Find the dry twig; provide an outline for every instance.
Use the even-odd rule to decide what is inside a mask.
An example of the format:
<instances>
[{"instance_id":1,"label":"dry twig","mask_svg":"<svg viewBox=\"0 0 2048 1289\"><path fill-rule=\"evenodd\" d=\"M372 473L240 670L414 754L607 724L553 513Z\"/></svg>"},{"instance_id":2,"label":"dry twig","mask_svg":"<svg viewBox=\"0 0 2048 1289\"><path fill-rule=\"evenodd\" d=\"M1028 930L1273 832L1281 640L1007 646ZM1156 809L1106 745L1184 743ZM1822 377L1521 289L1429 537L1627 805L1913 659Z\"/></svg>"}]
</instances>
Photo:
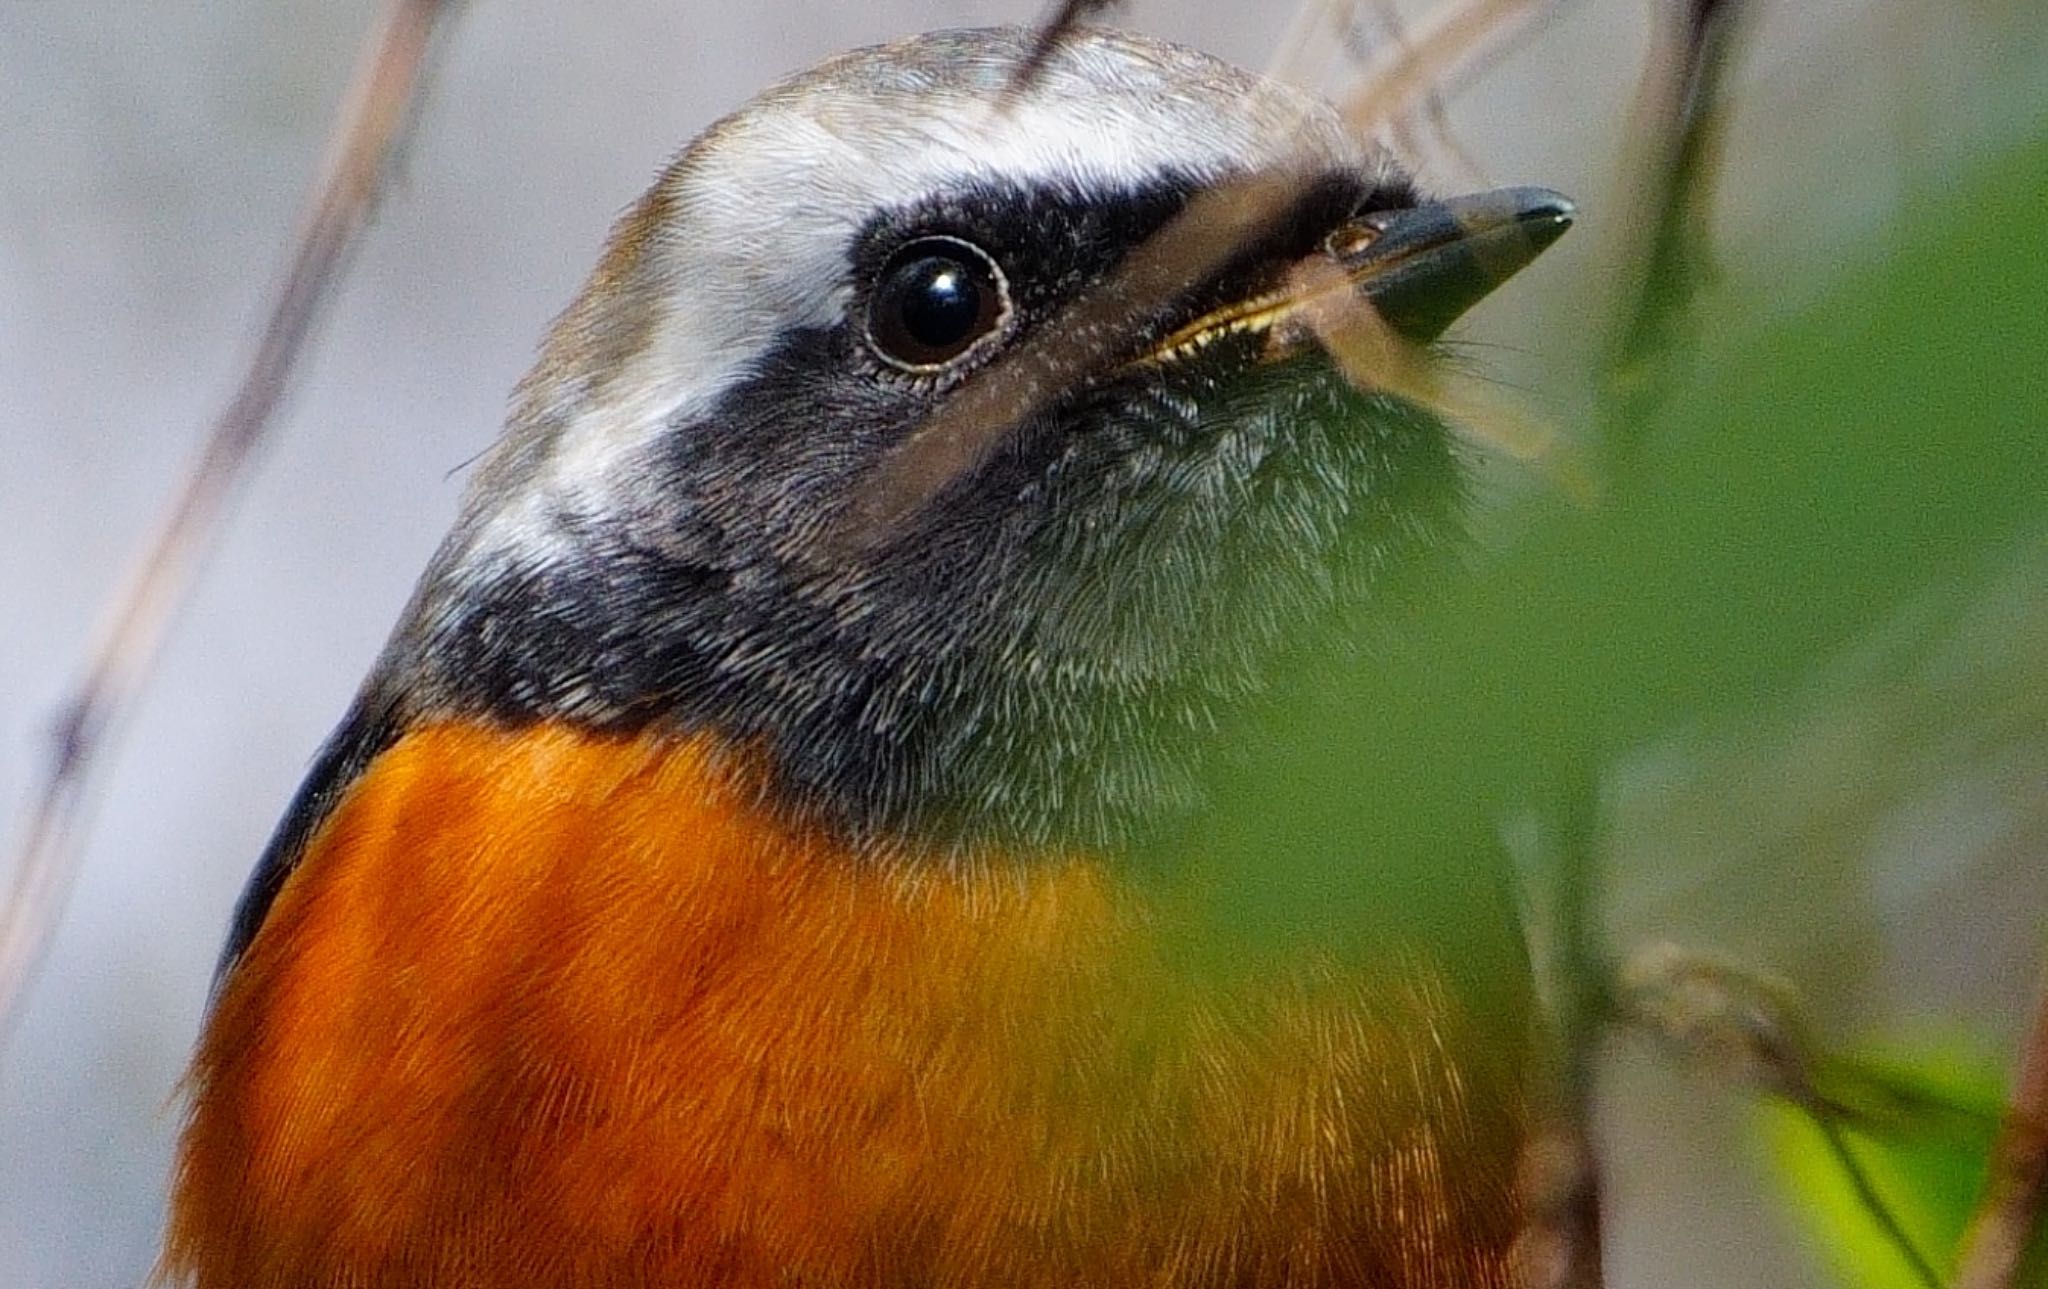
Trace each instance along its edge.
<instances>
[{"instance_id":1,"label":"dry twig","mask_svg":"<svg viewBox=\"0 0 2048 1289\"><path fill-rule=\"evenodd\" d=\"M1428 96L1447 94L1488 55L1506 46L1534 18L1554 5L1555 0L1470 0L1438 9L1423 31L1395 45L1377 67L1368 70L1357 89L1340 103L1347 124L1363 136L1403 116Z\"/></svg>"},{"instance_id":2,"label":"dry twig","mask_svg":"<svg viewBox=\"0 0 2048 1289\"><path fill-rule=\"evenodd\" d=\"M1553 906L1554 1002L1558 1068L1548 1104L1525 1150L1521 1184L1526 1214L1516 1248L1518 1273L1523 1289L1598 1289L1604 1283L1598 1158L1590 1133L1598 1047L1611 1010L1608 957L1599 926L1599 797L1591 773L1581 773L1569 789L1560 830Z\"/></svg>"},{"instance_id":3,"label":"dry twig","mask_svg":"<svg viewBox=\"0 0 2048 1289\"><path fill-rule=\"evenodd\" d=\"M1607 963L1597 941L1594 914L1599 907L1593 867L1596 793L1591 783L1579 785L1564 840L1557 896L1558 1034L1561 1067L1555 1112L1531 1145L1532 1168L1524 1183L1530 1202L1523 1274L1531 1289L1572 1289L1600 1284L1599 1173L1589 1134L1594 1063L1601 1034L1612 1012ZM1681 97L1645 122L1658 164L1645 184L1657 209L1667 212L1691 211L1714 177L1704 162L1705 150L1685 142L1703 137L1716 109L1726 43L1708 37L1724 33L1738 0L1685 0L1694 19L1679 61L1685 74L1667 79L1686 87ZM1689 253L1702 230L1695 221L1667 214L1649 253L1638 300L1613 363L1617 374L1669 342L1668 328L1649 329L1691 301L1692 275L1671 283L1667 261ZM1644 402L1625 403L1610 373L1609 421L1640 415ZM1422 39L1426 47L1448 41L1462 28L1455 16ZM1513 21L1520 7L1509 0L1495 0L1496 21ZM1713 23L1700 18L1708 10L1718 15ZM1660 397L1661 387L1645 392Z\"/></svg>"},{"instance_id":4,"label":"dry twig","mask_svg":"<svg viewBox=\"0 0 2048 1289\"><path fill-rule=\"evenodd\" d=\"M170 619L184 600L199 564L217 536L236 485L265 439L303 348L332 294L344 260L375 205L385 172L420 92L435 32L454 0L389 0L331 134L329 150L294 244L294 253L240 385L212 428L197 462L119 591L110 600L85 676L58 712L50 755L15 853L12 883L0 912L0 1035L4 1033L52 932L72 883L93 775L105 753L113 725L128 709L153 668Z\"/></svg>"},{"instance_id":5,"label":"dry twig","mask_svg":"<svg viewBox=\"0 0 2048 1289\"><path fill-rule=\"evenodd\" d=\"M1297 267L1290 285L1305 298L1302 317L1339 368L1356 387L1381 391L1439 413L1453 430L1473 441L1501 451L1520 463L1545 463L1556 482L1575 499L1590 497L1594 486L1569 457L1560 454L1558 431L1491 387L1435 361L1426 348L1401 336L1356 292L1335 262L1310 260Z\"/></svg>"},{"instance_id":6,"label":"dry twig","mask_svg":"<svg viewBox=\"0 0 2048 1289\"><path fill-rule=\"evenodd\" d=\"M1668 944L1653 944L1633 953L1618 974L1611 993L1613 1021L1650 1039L1688 1064L1706 1069L1726 1083L1747 1086L1784 1100L1810 1119L1835 1165L1882 1236L1925 1289L1942 1289L1939 1274L1912 1238L1851 1145L1845 1128L1868 1115L1822 1090L1815 1071L1821 1066L1789 985L1725 961Z\"/></svg>"},{"instance_id":7,"label":"dry twig","mask_svg":"<svg viewBox=\"0 0 2048 1289\"><path fill-rule=\"evenodd\" d=\"M1647 77L1641 137L1645 152L1639 190L1641 221L1649 230L1624 322L1609 363L1607 393L1610 444L1625 451L1668 394L1684 350L1685 326L1696 296L1709 277L1707 213L1718 172L1716 145L1720 126L1723 81L1733 61L1737 34L1746 8L1745 0L1683 0L1683 22L1675 55L1660 76Z\"/></svg>"},{"instance_id":8,"label":"dry twig","mask_svg":"<svg viewBox=\"0 0 2048 1289\"><path fill-rule=\"evenodd\" d=\"M1053 52L1077 28L1116 5L1119 0L1060 0L1054 10L1039 27L1033 45L1013 76L1007 89L1007 96L1012 98L1028 89L1035 81Z\"/></svg>"},{"instance_id":9,"label":"dry twig","mask_svg":"<svg viewBox=\"0 0 2048 1289\"><path fill-rule=\"evenodd\" d=\"M2019 1071L2004 1124L1993 1147L1986 1186L1969 1227L1955 1289L2018 1289L2023 1260L2032 1238L2041 1231L2044 1209L2048 1209L2048 983L2044 983L2023 1049Z\"/></svg>"},{"instance_id":10,"label":"dry twig","mask_svg":"<svg viewBox=\"0 0 2048 1289\"><path fill-rule=\"evenodd\" d=\"M1652 414L1666 399L1682 367L1692 307L1708 276L1708 209L1719 169L1715 145L1722 118L1722 93L1746 7L1743 0L1683 0L1682 24L1670 63L1646 78L1639 203L1649 230L1618 340L1610 353L1604 405L1609 446L1625 455ZM1844 1133L1845 1110L1820 1094L1811 1080L1812 1063L1783 994L1755 978L1689 955L1653 952L1631 962L1636 979L1619 984L1617 1019L1723 1067L1725 1072L1789 1100L1809 1116L1869 1217L1921 1283L1939 1289L1940 1277L1879 1193ZM1643 967L1654 957L1659 978L1646 986Z\"/></svg>"},{"instance_id":11,"label":"dry twig","mask_svg":"<svg viewBox=\"0 0 2048 1289\"><path fill-rule=\"evenodd\" d=\"M1326 64L1324 54L1340 37L1350 23L1355 0L1303 0L1296 7L1280 36L1265 71L1269 77L1305 87L1313 87L1320 83Z\"/></svg>"}]
</instances>

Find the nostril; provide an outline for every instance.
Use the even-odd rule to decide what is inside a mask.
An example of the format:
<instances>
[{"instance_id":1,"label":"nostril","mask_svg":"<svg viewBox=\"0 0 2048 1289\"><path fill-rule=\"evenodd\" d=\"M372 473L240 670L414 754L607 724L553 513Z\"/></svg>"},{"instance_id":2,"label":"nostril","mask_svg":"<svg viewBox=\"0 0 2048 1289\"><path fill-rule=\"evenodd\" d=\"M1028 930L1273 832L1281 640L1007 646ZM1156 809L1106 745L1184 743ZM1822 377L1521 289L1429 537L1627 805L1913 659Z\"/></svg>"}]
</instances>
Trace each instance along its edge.
<instances>
[{"instance_id":1,"label":"nostril","mask_svg":"<svg viewBox=\"0 0 2048 1289\"><path fill-rule=\"evenodd\" d=\"M1372 216L1362 216L1349 221L1330 233L1324 240L1324 251L1341 261L1360 255L1372 246L1385 231L1384 222Z\"/></svg>"}]
</instances>

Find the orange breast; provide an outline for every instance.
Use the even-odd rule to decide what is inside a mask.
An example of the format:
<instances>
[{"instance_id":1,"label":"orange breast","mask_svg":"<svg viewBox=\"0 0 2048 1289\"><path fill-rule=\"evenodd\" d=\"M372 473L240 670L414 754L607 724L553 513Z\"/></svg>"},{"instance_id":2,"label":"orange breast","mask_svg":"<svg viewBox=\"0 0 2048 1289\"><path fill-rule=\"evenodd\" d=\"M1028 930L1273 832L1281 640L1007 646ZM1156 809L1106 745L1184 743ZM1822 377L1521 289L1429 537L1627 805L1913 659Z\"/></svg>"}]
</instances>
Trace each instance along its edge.
<instances>
[{"instance_id":1,"label":"orange breast","mask_svg":"<svg viewBox=\"0 0 2048 1289\"><path fill-rule=\"evenodd\" d=\"M749 776L705 740L604 739L558 727L506 732L450 725L416 731L378 759L321 829L219 999L193 1073L193 1106L176 1184L166 1270L205 1286L1218 1285L1505 1286L1520 1108L1510 1080L1484 1068L1487 1045L1424 969L1347 967L1311 953L1223 978L1176 961L1154 908L1088 858L943 867L864 857L776 822Z\"/></svg>"}]
</instances>

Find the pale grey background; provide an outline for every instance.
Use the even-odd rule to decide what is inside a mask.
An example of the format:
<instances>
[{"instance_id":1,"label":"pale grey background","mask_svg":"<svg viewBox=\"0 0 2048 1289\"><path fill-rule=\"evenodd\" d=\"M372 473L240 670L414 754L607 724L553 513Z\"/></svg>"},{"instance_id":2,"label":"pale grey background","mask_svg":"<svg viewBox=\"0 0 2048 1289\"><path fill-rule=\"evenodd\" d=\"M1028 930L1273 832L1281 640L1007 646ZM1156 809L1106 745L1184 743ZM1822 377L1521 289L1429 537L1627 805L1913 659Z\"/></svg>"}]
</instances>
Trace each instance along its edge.
<instances>
[{"instance_id":1,"label":"pale grey background","mask_svg":"<svg viewBox=\"0 0 2048 1289\"><path fill-rule=\"evenodd\" d=\"M0 1285L135 1285L152 1259L175 1115L172 1100L230 903L314 748L342 707L453 509L463 464L487 442L539 332L587 271L610 219L684 140L772 78L841 48L925 27L1036 18L1031 5L918 0L836 5L476 0L453 36L400 183L360 256L275 444L243 501L114 763L73 902L0 1070ZM38 737L103 601L234 379L372 6L368 0L0 0L0 773L0 836L12 836ZM1769 307L1791 308L1883 226L1910 174L1938 176L2039 119L2048 86L2048 45L2029 0L1961 5L1808 0L1767 15L1733 134L1724 267L1738 283L1772 283ZM1488 183L1545 182L1581 199L1585 222L1469 331L1494 371L1569 415L1609 302L1601 277L1618 225L1614 161L1648 37L1647 0L1584 0L1453 102L1457 134ZM1615 1100L1617 1284L1781 1285L1815 1278L1728 1142L1741 1102L1635 1060L1625 1064ZM1974 905L1927 895L1887 962L1945 961L1932 996L1857 977L1852 1019L1878 1023L1927 1005L2006 1019L2024 990L2042 883L2015 866L1971 872ZM1122 20L1261 66L1289 6L1161 0L1124 11ZM1799 966L1796 928L1741 946L1788 969ZM1427 171L1445 188L1482 180L1441 157ZM1965 817L2005 821L2004 796ZM2004 790L2026 800L2037 761Z\"/></svg>"}]
</instances>

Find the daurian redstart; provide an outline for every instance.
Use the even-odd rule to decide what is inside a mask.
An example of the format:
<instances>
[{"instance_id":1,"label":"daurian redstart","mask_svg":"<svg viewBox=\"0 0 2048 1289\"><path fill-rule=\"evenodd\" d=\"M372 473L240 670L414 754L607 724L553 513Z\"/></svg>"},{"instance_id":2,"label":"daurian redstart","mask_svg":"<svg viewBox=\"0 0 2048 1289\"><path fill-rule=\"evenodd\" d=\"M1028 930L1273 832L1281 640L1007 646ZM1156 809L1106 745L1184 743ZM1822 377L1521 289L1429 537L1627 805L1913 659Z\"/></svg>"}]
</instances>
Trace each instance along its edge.
<instances>
[{"instance_id":1,"label":"daurian redstart","mask_svg":"<svg viewBox=\"0 0 2048 1289\"><path fill-rule=\"evenodd\" d=\"M592 278L559 321L382 656L285 817L242 900L193 1072L164 1265L171 1279L216 1289L424 1286L1506 1286L1519 1216L1513 1181L1525 1115L1514 1046L1446 984L1457 944L1364 957L1300 947L1194 972L1159 900L1174 874L1130 871L1128 838L1194 802L1203 749L1290 639L1368 592L1379 571L1454 531L1460 464L1446 427L1426 410L1345 380L1304 321L1310 281L1332 282L1420 344L1564 231L1572 208L1542 189L1434 202L1322 101L1189 50L1107 30L1074 32L1027 78L1029 31L946 32L846 54L774 88L698 137L620 221ZM1015 422L904 494L899 470L937 414L1021 354L1066 342L1089 360L1025 390ZM1288 195L1248 234L1159 292L1122 271L1210 194L1279 173Z\"/></svg>"}]
</instances>

